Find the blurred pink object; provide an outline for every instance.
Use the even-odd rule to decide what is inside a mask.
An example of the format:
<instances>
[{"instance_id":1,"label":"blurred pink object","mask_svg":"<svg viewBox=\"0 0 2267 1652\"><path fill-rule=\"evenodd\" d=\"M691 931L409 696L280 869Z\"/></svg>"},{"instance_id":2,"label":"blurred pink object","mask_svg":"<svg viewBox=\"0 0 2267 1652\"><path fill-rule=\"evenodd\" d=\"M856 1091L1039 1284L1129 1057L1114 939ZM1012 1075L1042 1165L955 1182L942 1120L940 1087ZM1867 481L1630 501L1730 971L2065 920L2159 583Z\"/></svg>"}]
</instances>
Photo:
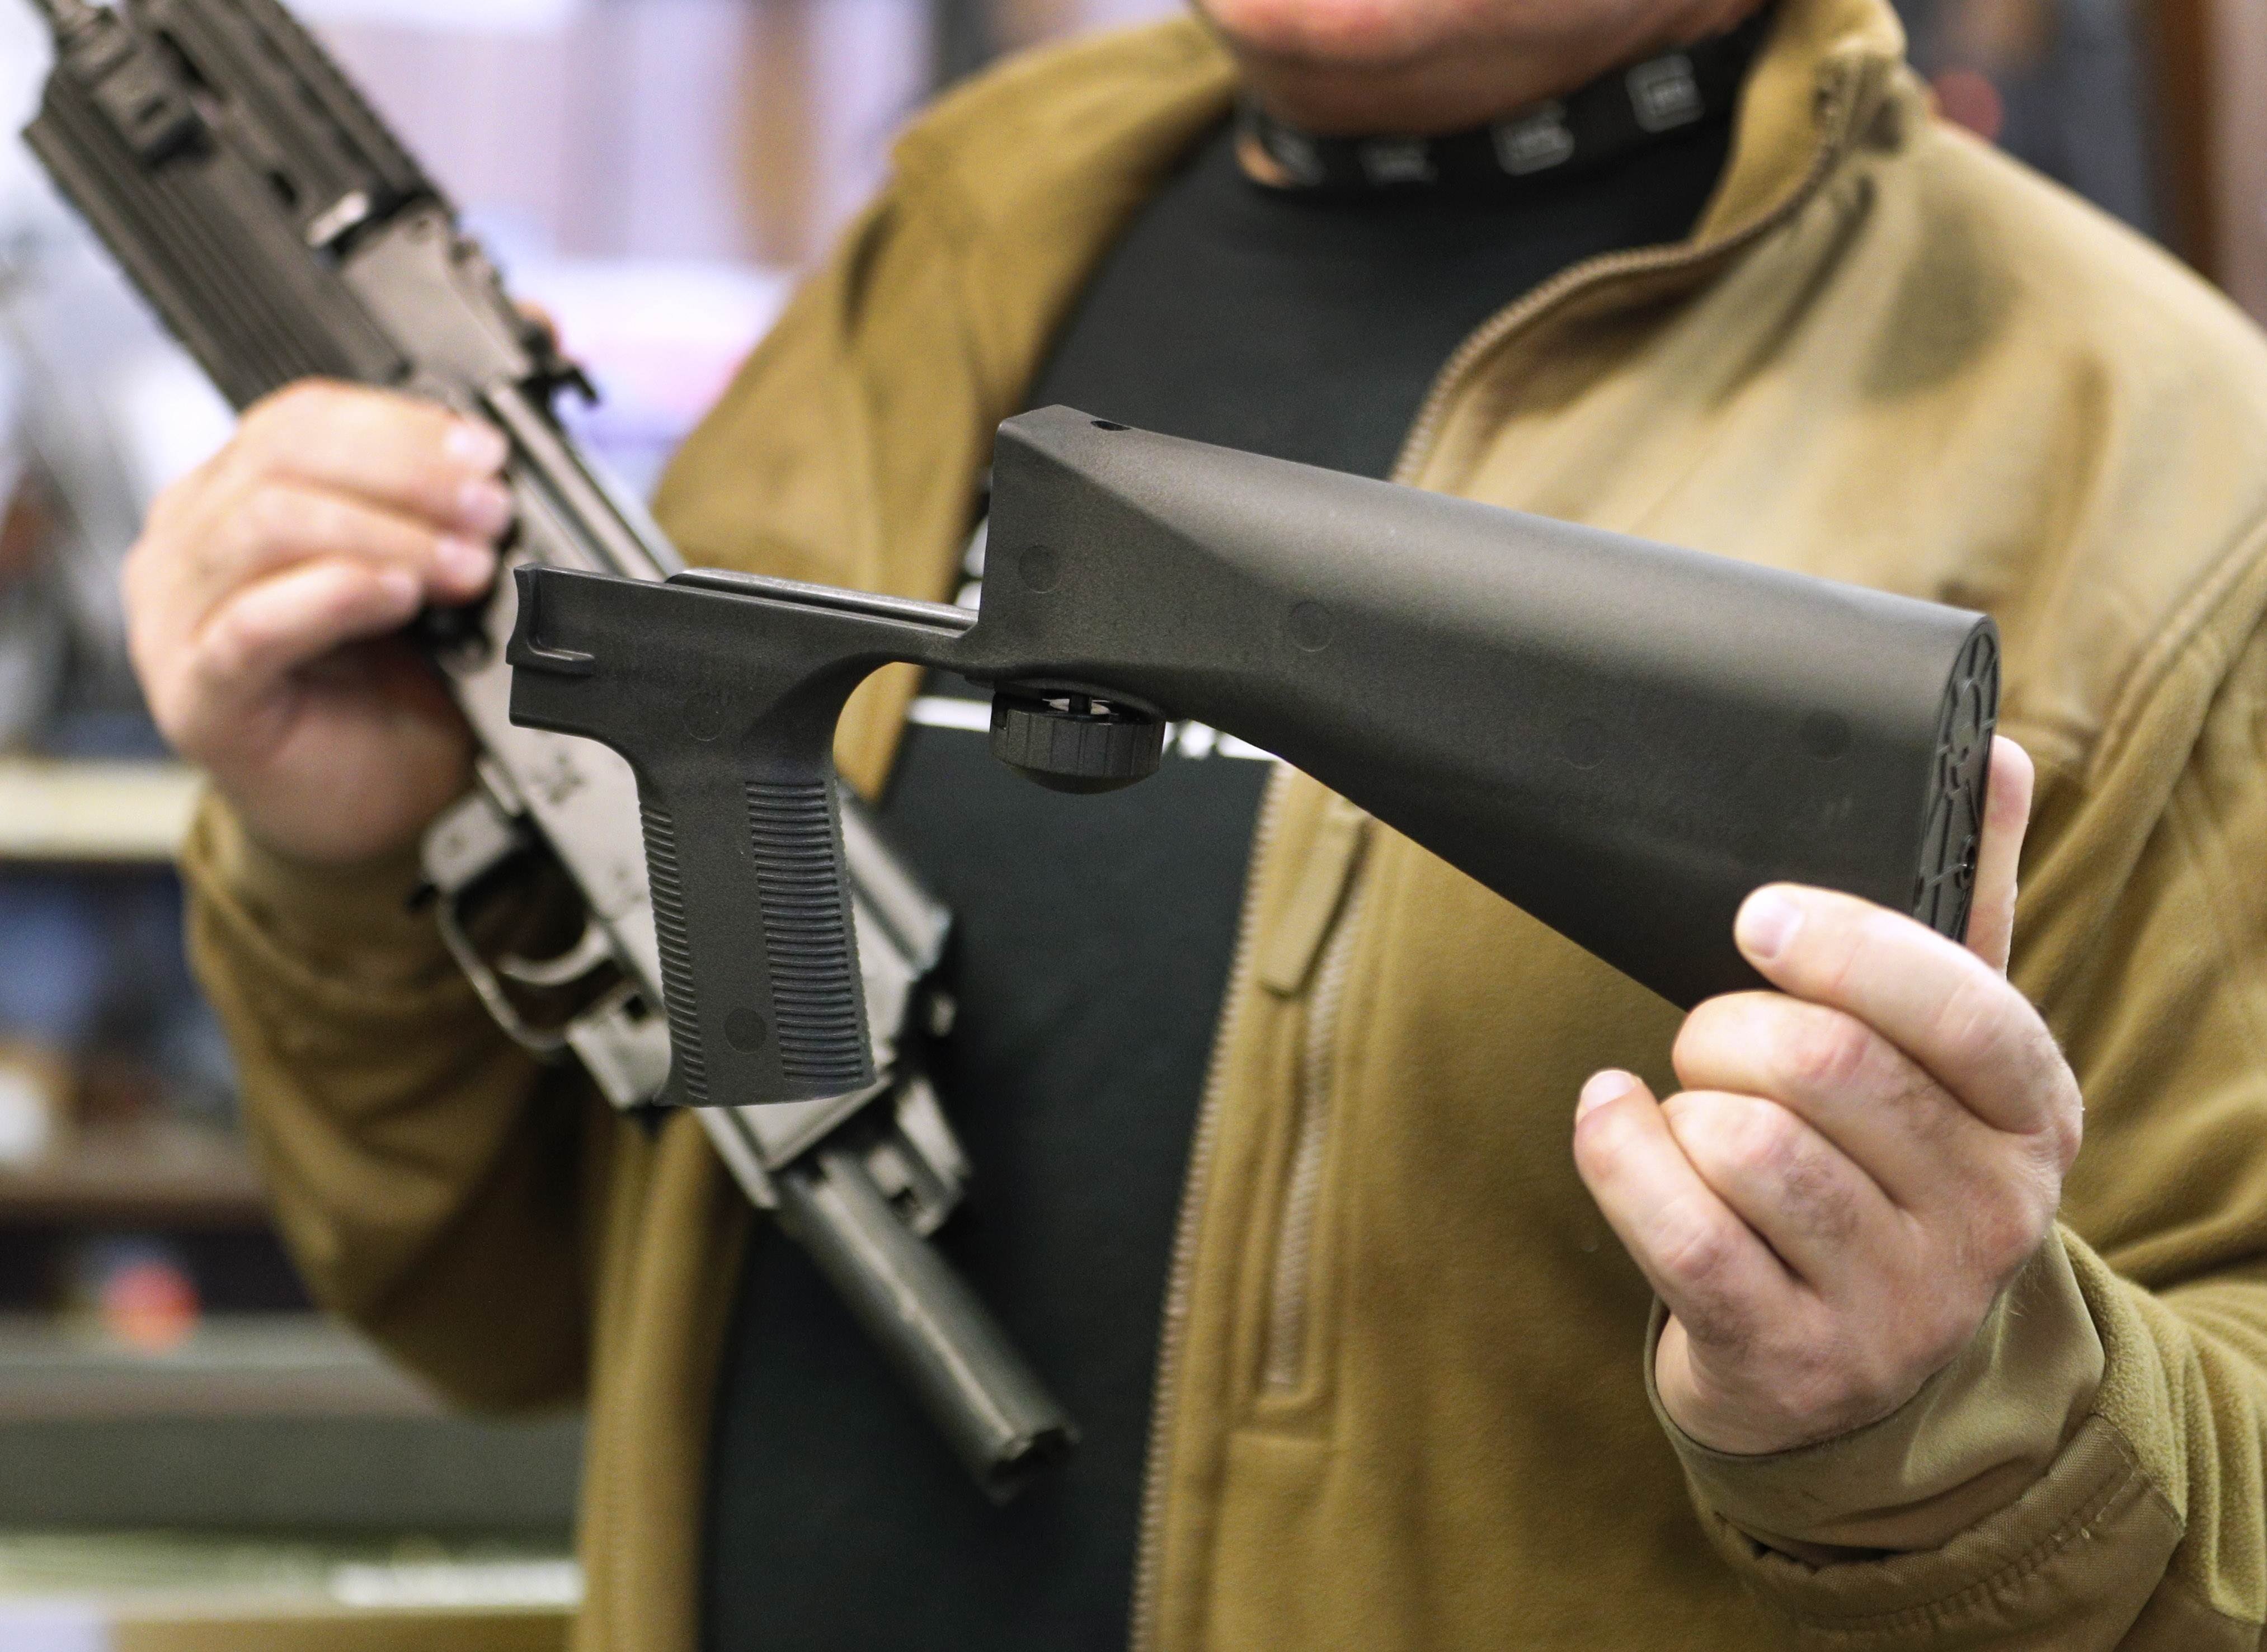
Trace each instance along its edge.
<instances>
[{"instance_id":1,"label":"blurred pink object","mask_svg":"<svg viewBox=\"0 0 2267 1652\"><path fill-rule=\"evenodd\" d=\"M1931 83L1940 111L1946 119L1978 135L1986 141L1997 141L2005 125L2006 107L2002 95L1992 79L1979 70L1963 66L1948 69L1939 73Z\"/></svg>"},{"instance_id":2,"label":"blurred pink object","mask_svg":"<svg viewBox=\"0 0 2267 1652\"><path fill-rule=\"evenodd\" d=\"M101 1268L96 1283L96 1312L106 1334L118 1345L144 1355L161 1355L180 1347L194 1333L202 1309L196 1285L185 1266L160 1246L120 1247Z\"/></svg>"}]
</instances>

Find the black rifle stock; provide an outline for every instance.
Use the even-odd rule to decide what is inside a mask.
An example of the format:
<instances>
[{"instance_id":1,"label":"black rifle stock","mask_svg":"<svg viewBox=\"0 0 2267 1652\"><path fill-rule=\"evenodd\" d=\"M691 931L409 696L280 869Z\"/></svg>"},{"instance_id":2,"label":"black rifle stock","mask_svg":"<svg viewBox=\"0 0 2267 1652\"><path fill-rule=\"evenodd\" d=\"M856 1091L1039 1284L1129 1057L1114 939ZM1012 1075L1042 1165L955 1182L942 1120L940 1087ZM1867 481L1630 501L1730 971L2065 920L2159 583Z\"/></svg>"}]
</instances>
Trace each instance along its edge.
<instances>
[{"instance_id":1,"label":"black rifle stock","mask_svg":"<svg viewBox=\"0 0 2267 1652\"><path fill-rule=\"evenodd\" d=\"M492 423L511 439L505 475L517 510L508 567L562 566L650 584L682 562L643 511L615 489L553 415L561 391L590 388L547 334L517 310L480 246L459 231L451 205L312 40L276 0L33 0L52 26L57 59L26 141L169 327L238 409L297 379L324 376L420 394ZM925 1239L957 1202L967 1171L929 1087L899 1046L950 920L858 815L843 822L830 811L831 922L866 931L856 968L827 984L836 1036L861 1044L861 1084L807 1088L802 1107L756 1106L718 1074L703 1089L702 1126L750 1198L781 1213L987 1490L1001 1497L1070 1445L1073 1427L983 1307ZM511 724L504 650L515 587L504 581L490 602L427 619L422 637L481 745L478 785L426 833L423 859L443 935L504 1029L540 1055L576 1058L617 1106L649 1102L671 1068L661 1017L685 995L661 980L673 885L649 886L628 770L601 751ZM483 952L473 916L503 884L522 891L548 866L564 873L582 905L582 936L559 955L535 959ZM671 869L666 836L654 840L656 872ZM679 1078L698 1070L699 1049L675 1061Z\"/></svg>"},{"instance_id":2,"label":"black rifle stock","mask_svg":"<svg viewBox=\"0 0 2267 1652\"><path fill-rule=\"evenodd\" d=\"M701 569L643 585L550 569L523 569L510 709L517 722L603 741L628 759L645 804L657 887L671 884L679 920L663 923L679 1100L720 1093L784 1101L866 1083L829 757L836 716L856 682L885 660L946 668L994 686L994 752L1042 782L1082 791L1130 782L1156 767L1163 718L1207 722L1291 762L1677 1005L1758 982L1730 938L1736 907L1757 885L1780 878L1842 889L1963 936L1998 694L1998 633L1985 615L1125 428L1054 407L1001 426L981 618L953 607Z\"/></svg>"}]
</instances>

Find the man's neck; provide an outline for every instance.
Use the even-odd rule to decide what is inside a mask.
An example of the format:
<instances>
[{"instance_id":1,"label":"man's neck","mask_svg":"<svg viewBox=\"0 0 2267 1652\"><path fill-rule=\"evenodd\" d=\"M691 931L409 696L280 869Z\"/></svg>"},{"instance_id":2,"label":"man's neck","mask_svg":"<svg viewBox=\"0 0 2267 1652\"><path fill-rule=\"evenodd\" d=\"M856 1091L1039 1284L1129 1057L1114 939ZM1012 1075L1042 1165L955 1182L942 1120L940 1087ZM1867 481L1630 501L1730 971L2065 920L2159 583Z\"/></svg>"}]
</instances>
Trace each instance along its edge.
<instances>
[{"instance_id":1,"label":"man's neck","mask_svg":"<svg viewBox=\"0 0 2267 1652\"><path fill-rule=\"evenodd\" d=\"M1764 0L1695 0L1690 4L1644 8L1583 26L1454 40L1398 58L1347 62L1295 50L1272 49L1223 29L1248 93L1267 112L1293 127L1320 136L1432 136L1478 128L1580 87L1619 65L1732 28L1759 8Z\"/></svg>"}]
</instances>

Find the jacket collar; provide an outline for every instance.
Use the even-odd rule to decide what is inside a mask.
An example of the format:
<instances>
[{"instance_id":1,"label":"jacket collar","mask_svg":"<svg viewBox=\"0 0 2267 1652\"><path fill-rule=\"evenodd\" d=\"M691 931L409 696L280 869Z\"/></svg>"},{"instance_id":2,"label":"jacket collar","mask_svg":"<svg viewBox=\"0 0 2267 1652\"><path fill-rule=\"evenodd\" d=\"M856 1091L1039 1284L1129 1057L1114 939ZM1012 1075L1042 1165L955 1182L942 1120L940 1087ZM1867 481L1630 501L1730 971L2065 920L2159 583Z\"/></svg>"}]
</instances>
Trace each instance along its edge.
<instances>
[{"instance_id":1,"label":"jacket collar","mask_svg":"<svg viewBox=\"0 0 2267 1652\"><path fill-rule=\"evenodd\" d=\"M1705 243L1735 237L1746 226L1774 215L1813 181L1823 152L1871 125L1895 85L1904 65L1905 33L1887 0L1779 0L1772 33L1751 73L1736 124L1733 151L1716 195L1694 231L1694 240Z\"/></svg>"},{"instance_id":2,"label":"jacket collar","mask_svg":"<svg viewBox=\"0 0 2267 1652\"><path fill-rule=\"evenodd\" d=\"M1170 165L1228 112L1236 84L1232 59L1208 26L1192 14L1141 31L1023 60L945 99L902 138L895 153L901 171L941 186L971 238L1001 234L1020 251L1029 248L1031 228L1068 239L1075 250L1059 261L1079 276ZM1772 212L1808 183L1831 130L1861 131L1889 93L1904 62L1904 33L1888 0L1779 0L1773 26L1743 94L1731 158L1716 196L1695 231L1696 240L1713 241ZM1104 72L1078 74L1081 58Z\"/></svg>"},{"instance_id":3,"label":"jacket collar","mask_svg":"<svg viewBox=\"0 0 2267 1652\"><path fill-rule=\"evenodd\" d=\"M1015 412L1096 262L1175 163L1229 111L1236 83L1231 58L1209 27L1192 16L1019 59L943 99L906 133L896 150L899 184L883 202L955 327L953 393L942 400L968 419L979 469L990 427ZM1886 0L1778 0L1777 15L1741 104L1728 172L1690 241L1642 275L1606 282L1567 279L1568 293L1588 312L1664 297L1696 286L1823 182L1889 99L1902 73L1903 33ZM860 431L867 474L893 480L888 496L925 499L938 454L917 427L941 407L877 407ZM867 536L858 577L884 587L934 594L949 582L957 542L939 551L935 569L898 565L914 554L901 523L885 532L877 522Z\"/></svg>"}]
</instances>

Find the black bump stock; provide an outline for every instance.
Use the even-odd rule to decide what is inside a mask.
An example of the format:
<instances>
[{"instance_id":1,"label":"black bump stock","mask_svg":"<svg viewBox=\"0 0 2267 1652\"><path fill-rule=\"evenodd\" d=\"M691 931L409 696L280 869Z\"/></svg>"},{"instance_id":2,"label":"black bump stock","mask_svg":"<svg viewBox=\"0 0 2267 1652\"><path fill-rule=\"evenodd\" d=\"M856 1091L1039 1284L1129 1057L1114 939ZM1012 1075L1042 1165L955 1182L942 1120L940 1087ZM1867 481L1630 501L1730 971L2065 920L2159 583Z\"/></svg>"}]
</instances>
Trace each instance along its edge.
<instances>
[{"instance_id":1,"label":"black bump stock","mask_svg":"<svg viewBox=\"0 0 2267 1652\"><path fill-rule=\"evenodd\" d=\"M519 568L519 617L509 647L515 722L600 740L627 757L638 780L672 1046L669 1099L686 1105L799 1099L842 1094L875 1082L855 961L831 754L835 723L847 694L877 664L955 642L972 619L963 611L715 574L677 583L548 578L551 569ZM762 646L750 648L745 627L752 619L764 630Z\"/></svg>"},{"instance_id":2,"label":"black bump stock","mask_svg":"<svg viewBox=\"0 0 2267 1652\"><path fill-rule=\"evenodd\" d=\"M673 1030L682 979L708 1085L722 1098L789 1100L857 1075L789 1058L788 1027L822 1039L824 983L848 945L846 921L822 942L826 903L782 890L751 843L767 829L754 787L824 797L835 717L855 683L884 660L909 660L1016 689L1016 702L1089 693L1134 713L1204 721L1277 753L1680 1007L1757 982L1729 934L1738 903L1760 884L1782 878L1842 889L1963 936L1999 684L1997 629L1984 615L1104 423L1053 407L1000 427L983 613L698 570L655 585L547 569L524 570L512 707L516 720L605 740L631 760L648 801L670 811L682 862L686 949L668 983ZM790 865L805 882L833 841L803 828ZM779 1030L751 1049L728 1036L735 1016Z\"/></svg>"}]
</instances>

